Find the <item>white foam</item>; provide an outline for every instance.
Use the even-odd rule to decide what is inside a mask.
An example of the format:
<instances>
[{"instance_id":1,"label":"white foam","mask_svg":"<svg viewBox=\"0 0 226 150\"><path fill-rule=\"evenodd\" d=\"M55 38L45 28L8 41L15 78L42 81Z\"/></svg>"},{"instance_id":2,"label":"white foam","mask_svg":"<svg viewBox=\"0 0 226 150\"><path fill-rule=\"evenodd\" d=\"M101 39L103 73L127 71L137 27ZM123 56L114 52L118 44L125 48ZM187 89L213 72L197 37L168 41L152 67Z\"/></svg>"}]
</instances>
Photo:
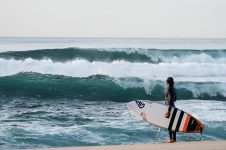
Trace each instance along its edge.
<instances>
[{"instance_id":1,"label":"white foam","mask_svg":"<svg viewBox=\"0 0 226 150\"><path fill-rule=\"evenodd\" d=\"M19 73L20 72L35 72L45 74L62 75L76 77L87 77L93 75L99 74L106 75L113 77L136 77L144 79L160 80L164 81L169 76L175 77L176 81L181 81L204 82L226 82L226 64L197 63L162 63L158 64L140 63L131 63L123 61L115 61L111 63L103 62L89 62L85 60L75 60L67 62L54 62L50 59L36 60L30 58L23 60L8 59L4 59L0 58L0 76L7 76Z\"/></svg>"},{"instance_id":2,"label":"white foam","mask_svg":"<svg viewBox=\"0 0 226 150\"><path fill-rule=\"evenodd\" d=\"M218 58L214 58L211 56L207 54L203 53L202 54L198 54L186 55L179 57L175 57L177 56L171 57L167 56L167 57L160 56L158 57L162 60L161 61L170 63L174 62L179 63L190 63L188 62L197 63L208 63L221 64L225 64L226 62L226 58L222 56L223 57Z\"/></svg>"},{"instance_id":3,"label":"white foam","mask_svg":"<svg viewBox=\"0 0 226 150\"><path fill-rule=\"evenodd\" d=\"M226 121L226 102L222 101L204 100L179 100L177 101L176 102L176 107L177 107L189 113L195 117L199 117L196 119L200 119L202 121L218 121L223 122L221 121Z\"/></svg>"}]
</instances>

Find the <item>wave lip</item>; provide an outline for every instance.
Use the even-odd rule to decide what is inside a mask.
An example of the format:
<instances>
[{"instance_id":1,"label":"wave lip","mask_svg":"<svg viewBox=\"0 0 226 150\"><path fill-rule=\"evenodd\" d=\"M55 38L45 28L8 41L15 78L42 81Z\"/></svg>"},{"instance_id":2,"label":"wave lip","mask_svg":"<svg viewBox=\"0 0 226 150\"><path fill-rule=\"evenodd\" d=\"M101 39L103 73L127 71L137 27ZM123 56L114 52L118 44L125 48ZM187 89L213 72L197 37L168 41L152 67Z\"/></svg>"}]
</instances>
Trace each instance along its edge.
<instances>
[{"instance_id":1,"label":"wave lip","mask_svg":"<svg viewBox=\"0 0 226 150\"><path fill-rule=\"evenodd\" d=\"M87 77L72 77L53 75L46 75L35 73L29 72L31 73L20 73L12 76L0 77L0 97L27 97L31 98L52 99L74 99L96 101L94 100L102 101L106 101L127 102L133 100L141 99L158 100L164 100L164 94L166 90L165 83L164 81L149 80L145 80L138 78L131 78L126 77L122 78L113 78L108 76L100 75L95 75ZM189 82L177 82L176 84L178 99L198 99L210 100L212 99L225 101L224 100L226 97L226 83L215 83L209 82L205 83Z\"/></svg>"}]
</instances>

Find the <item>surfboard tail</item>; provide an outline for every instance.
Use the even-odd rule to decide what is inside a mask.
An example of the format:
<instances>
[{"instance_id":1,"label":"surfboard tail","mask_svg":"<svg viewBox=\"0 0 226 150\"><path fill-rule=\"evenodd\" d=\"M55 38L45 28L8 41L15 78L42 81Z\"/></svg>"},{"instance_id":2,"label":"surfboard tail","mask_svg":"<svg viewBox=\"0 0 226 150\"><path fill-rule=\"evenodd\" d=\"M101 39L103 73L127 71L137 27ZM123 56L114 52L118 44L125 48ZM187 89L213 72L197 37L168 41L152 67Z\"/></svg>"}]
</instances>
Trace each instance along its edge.
<instances>
[{"instance_id":1,"label":"surfboard tail","mask_svg":"<svg viewBox=\"0 0 226 150\"><path fill-rule=\"evenodd\" d=\"M205 127L200 121L193 117L189 115L188 115L185 122L184 127L182 132L185 133L200 133L202 134L204 130Z\"/></svg>"}]
</instances>

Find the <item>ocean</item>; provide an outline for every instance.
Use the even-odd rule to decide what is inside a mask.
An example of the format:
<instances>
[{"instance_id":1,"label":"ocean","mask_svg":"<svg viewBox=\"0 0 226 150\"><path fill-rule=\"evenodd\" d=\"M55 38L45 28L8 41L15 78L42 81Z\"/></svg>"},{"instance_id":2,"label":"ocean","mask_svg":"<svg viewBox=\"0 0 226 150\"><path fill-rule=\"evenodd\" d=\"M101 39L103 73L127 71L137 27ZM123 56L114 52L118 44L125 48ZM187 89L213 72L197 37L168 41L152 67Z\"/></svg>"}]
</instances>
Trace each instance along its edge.
<instances>
[{"instance_id":1,"label":"ocean","mask_svg":"<svg viewBox=\"0 0 226 150\"><path fill-rule=\"evenodd\" d=\"M222 39L148 38L69 38L15 37L0 37L0 149L23 149L53 147L86 146L111 145L142 143L164 143L168 138L168 130L162 129L157 137L159 128L136 119L129 113L126 103L135 100L148 100L163 103L166 90L166 78L170 76L174 77L177 96L176 107L182 109L200 119L205 125L204 134L192 134L177 133L177 141L226 140L226 39Z\"/></svg>"}]
</instances>

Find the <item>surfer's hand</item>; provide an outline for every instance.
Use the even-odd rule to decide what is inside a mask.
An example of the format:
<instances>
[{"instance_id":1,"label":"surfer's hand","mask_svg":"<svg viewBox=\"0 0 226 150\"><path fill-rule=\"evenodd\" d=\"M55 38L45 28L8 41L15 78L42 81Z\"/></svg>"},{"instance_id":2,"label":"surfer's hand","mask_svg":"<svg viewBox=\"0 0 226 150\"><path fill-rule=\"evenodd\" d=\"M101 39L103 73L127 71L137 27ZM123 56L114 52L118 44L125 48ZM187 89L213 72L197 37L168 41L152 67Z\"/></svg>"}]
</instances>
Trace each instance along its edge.
<instances>
[{"instance_id":1,"label":"surfer's hand","mask_svg":"<svg viewBox=\"0 0 226 150\"><path fill-rule=\"evenodd\" d=\"M170 112L167 112L165 115L166 118L169 118L170 116Z\"/></svg>"}]
</instances>

